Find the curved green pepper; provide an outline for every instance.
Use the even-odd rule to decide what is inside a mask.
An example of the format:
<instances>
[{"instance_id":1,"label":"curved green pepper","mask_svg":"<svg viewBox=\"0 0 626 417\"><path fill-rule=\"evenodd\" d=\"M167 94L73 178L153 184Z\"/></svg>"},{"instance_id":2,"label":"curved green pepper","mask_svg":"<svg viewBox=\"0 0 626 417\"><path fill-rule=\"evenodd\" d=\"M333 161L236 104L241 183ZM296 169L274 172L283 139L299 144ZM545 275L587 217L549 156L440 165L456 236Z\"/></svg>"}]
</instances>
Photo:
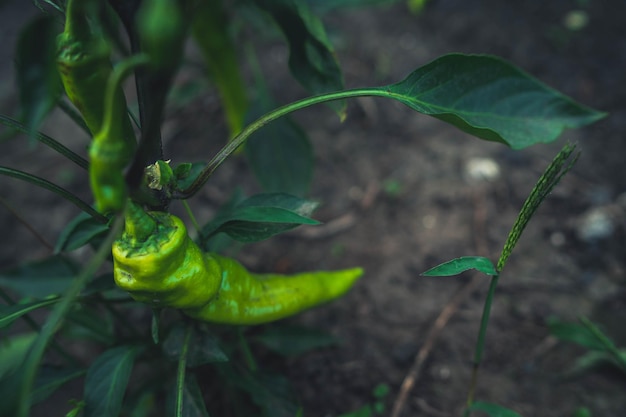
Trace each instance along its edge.
<instances>
[{"instance_id":1,"label":"curved green pepper","mask_svg":"<svg viewBox=\"0 0 626 417\"><path fill-rule=\"evenodd\" d=\"M147 213L132 203L127 211L126 229L122 237L113 244L114 276L117 286L129 292L134 299L158 307L173 307L196 319L216 323L249 325L269 322L293 315L339 297L348 291L363 272L361 267L337 271L301 273L289 276L273 274L251 274L236 260L211 253L203 253L189 237L181 219L167 213L155 212Z\"/></svg>"},{"instance_id":2,"label":"curved green pepper","mask_svg":"<svg viewBox=\"0 0 626 417\"><path fill-rule=\"evenodd\" d=\"M101 34L93 29L93 22L97 20L97 15L100 2L91 0L71 0L67 3L65 30L57 39L57 64L67 96L80 112L94 138L89 151L91 187L94 193L97 209L102 212L116 211L123 208L126 198L126 187L123 171L130 161L136 146L134 131L127 112L126 102L121 85L121 77L116 77L110 59L110 47Z\"/></svg>"}]
</instances>

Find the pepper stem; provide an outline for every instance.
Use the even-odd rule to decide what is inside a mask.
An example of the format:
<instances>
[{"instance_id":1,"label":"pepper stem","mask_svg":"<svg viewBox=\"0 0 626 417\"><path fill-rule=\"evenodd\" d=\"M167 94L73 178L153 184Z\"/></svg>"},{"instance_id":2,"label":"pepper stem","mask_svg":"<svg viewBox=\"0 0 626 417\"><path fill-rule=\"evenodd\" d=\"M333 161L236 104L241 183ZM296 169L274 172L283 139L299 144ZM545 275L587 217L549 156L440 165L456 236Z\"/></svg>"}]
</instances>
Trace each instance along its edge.
<instances>
[{"instance_id":1,"label":"pepper stem","mask_svg":"<svg viewBox=\"0 0 626 417\"><path fill-rule=\"evenodd\" d=\"M157 228L157 222L138 205L130 201L125 212L125 234L135 240L142 243L147 241L150 236L154 234Z\"/></svg>"}]
</instances>

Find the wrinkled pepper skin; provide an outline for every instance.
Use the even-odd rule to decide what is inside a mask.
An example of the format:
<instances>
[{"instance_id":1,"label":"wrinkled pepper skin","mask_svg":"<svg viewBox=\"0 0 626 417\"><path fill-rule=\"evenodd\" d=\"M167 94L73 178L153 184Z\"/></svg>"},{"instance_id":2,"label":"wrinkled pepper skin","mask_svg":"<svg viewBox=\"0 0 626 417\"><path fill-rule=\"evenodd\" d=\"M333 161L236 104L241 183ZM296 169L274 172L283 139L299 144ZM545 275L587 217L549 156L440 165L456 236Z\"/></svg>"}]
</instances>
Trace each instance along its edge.
<instances>
[{"instance_id":1,"label":"wrinkled pepper skin","mask_svg":"<svg viewBox=\"0 0 626 417\"><path fill-rule=\"evenodd\" d=\"M57 65L66 94L81 114L94 139L89 150L90 162L89 168L91 183L97 209L103 213L121 210L125 204L127 191L123 171L132 158L136 145L135 134L127 110L126 102L120 81L112 80L114 73L110 58L111 49L101 33L95 29L100 2L92 0L71 0L67 2L65 31L57 37Z\"/></svg>"},{"instance_id":2,"label":"wrinkled pepper skin","mask_svg":"<svg viewBox=\"0 0 626 417\"><path fill-rule=\"evenodd\" d=\"M114 276L117 286L129 292L134 299L157 307L171 307L181 309L183 313L197 320L224 324L252 325L270 322L287 317L337 298L346 293L363 273L361 267L339 271L302 273L289 276L273 274L251 274L236 260L211 253L203 253L189 237L182 221L176 217L165 213L153 212L148 214L157 224L156 233L152 233L147 240L138 239L128 227L122 238L113 244Z\"/></svg>"}]
</instances>

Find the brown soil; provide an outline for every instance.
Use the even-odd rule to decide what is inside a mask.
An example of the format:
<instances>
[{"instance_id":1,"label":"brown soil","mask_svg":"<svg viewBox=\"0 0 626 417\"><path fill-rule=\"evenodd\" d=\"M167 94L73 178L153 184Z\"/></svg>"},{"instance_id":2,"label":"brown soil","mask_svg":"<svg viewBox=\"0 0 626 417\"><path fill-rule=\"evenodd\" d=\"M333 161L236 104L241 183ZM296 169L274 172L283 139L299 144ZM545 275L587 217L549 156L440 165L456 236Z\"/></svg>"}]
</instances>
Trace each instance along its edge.
<instances>
[{"instance_id":1,"label":"brown soil","mask_svg":"<svg viewBox=\"0 0 626 417\"><path fill-rule=\"evenodd\" d=\"M476 398L512 408L524 416L572 416L577 407L587 406L595 416L620 417L626 412L626 378L610 369L593 370L571 379L558 379L583 351L551 339L545 322L550 316L571 320L582 314L595 319L619 344L626 345L624 255L626 248L626 178L623 167L626 108L626 36L621 3L615 0L528 2L433 0L419 17L408 13L404 4L330 13L324 17L349 87L379 85L400 80L412 70L447 52L490 53L506 58L549 85L590 106L610 113L610 117L588 128L566 132L558 143L517 151L475 139L439 121L414 113L399 104L374 98L351 101L346 122L342 124L323 106L295 115L314 142L317 164L311 197L323 203L316 217L325 222L318 235L298 231L244 248L238 255L251 269L293 271L362 265L368 272L345 299L294 318L291 322L313 325L342 338L343 345L268 366L288 374L308 416L336 416L372 402L371 389L383 382L392 388L386 400L388 414L404 379L438 314L471 276L426 279L419 274L442 261L465 255L482 255L495 260L519 209L544 168L566 140L577 141L583 153L579 162L537 212L505 269L496 294ZM461 305L436 342L405 405L403 416L448 416L461 414L471 377L471 360L488 281L484 281ZM207 159L221 142L206 139L225 137L216 98L208 93L185 110L174 112L166 126L167 148L175 160ZM64 201L7 178L0 178L3 198L46 239L53 242L67 220L78 212ZM23 141L1 156L1 164L25 169L54 180L90 199L81 174L42 148L30 150ZM242 160L226 163L191 205L199 219L206 220L237 185L250 192L259 191ZM1 210L0 222L7 237L0 257L2 267L43 256L48 252L7 210ZM280 103L303 97L303 90L288 78L285 68L287 51L279 40L264 43L261 64ZM86 146L83 136L61 115L46 124L46 132L80 150ZM613 228L604 238L584 239L580 234L593 209L606 212ZM475 158L486 158L500 165L500 176L489 181L468 179L467 164ZM2 113L16 114L9 69L2 67ZM573 33L562 26L565 15L576 8L585 10L590 20L585 28ZM5 29L10 36L32 10L13 3L4 5L3 15L15 17Z\"/></svg>"}]
</instances>

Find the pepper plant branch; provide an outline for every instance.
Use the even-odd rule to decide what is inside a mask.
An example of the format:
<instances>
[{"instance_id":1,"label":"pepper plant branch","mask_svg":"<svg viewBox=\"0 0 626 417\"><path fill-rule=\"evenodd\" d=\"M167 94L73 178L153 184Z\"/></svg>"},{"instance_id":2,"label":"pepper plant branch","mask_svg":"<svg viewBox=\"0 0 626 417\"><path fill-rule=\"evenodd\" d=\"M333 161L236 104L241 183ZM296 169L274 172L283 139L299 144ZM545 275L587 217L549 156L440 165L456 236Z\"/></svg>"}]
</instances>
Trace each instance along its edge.
<instances>
[{"instance_id":1,"label":"pepper plant branch","mask_svg":"<svg viewBox=\"0 0 626 417\"><path fill-rule=\"evenodd\" d=\"M248 125L213 157L194 182L187 188L174 195L174 198L184 199L192 197L206 182L217 168L247 140L249 136L267 124L279 118L296 111L317 104L340 100L350 98L366 96L377 96L390 98L394 98L395 94L380 88L364 88L328 93L306 98L286 105L278 108L260 117Z\"/></svg>"}]
</instances>

